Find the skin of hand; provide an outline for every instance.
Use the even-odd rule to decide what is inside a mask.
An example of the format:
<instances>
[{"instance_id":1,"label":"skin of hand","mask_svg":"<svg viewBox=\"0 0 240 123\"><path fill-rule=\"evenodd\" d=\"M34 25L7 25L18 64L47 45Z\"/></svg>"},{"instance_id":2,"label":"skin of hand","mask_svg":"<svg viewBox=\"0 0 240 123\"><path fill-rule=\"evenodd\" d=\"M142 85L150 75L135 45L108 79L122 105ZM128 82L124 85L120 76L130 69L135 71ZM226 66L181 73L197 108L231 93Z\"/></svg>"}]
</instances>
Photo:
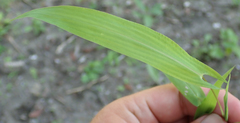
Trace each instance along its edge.
<instances>
[{"instance_id":1,"label":"skin of hand","mask_svg":"<svg viewBox=\"0 0 240 123\"><path fill-rule=\"evenodd\" d=\"M227 123L220 117L221 113L219 107L217 106L212 114L203 116L199 118L194 121L193 119L195 112L197 108L188 101L177 89L173 84L168 84L159 86L139 92L119 99L114 101L103 108L93 119L90 123L190 123L188 122L195 123ZM229 123L236 123L240 121L240 101L235 97L229 93L228 99L229 113ZM225 90L221 90L218 97L219 100L222 106L223 104L223 98L225 94ZM203 87L203 91L207 94L209 89Z\"/></svg>"}]
</instances>

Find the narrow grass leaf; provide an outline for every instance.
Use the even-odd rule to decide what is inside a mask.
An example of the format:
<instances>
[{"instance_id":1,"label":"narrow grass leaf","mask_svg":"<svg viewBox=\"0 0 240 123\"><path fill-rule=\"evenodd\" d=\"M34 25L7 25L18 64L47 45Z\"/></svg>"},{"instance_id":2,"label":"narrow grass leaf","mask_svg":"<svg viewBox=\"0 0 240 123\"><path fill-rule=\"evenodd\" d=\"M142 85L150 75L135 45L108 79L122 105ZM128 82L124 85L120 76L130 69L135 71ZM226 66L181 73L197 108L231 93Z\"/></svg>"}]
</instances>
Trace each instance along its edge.
<instances>
[{"instance_id":1,"label":"narrow grass leaf","mask_svg":"<svg viewBox=\"0 0 240 123\"><path fill-rule=\"evenodd\" d=\"M226 93L224 97L224 102L225 112L225 116L224 114L225 121L228 121L228 92L229 86L231 75L230 73L229 76L228 82L226 88Z\"/></svg>"},{"instance_id":2,"label":"narrow grass leaf","mask_svg":"<svg viewBox=\"0 0 240 123\"><path fill-rule=\"evenodd\" d=\"M215 108L218 100L217 99L216 97L215 99L215 95L218 96L220 90L213 89L212 91L208 91L210 92L208 93L206 98L203 101L199 107L198 107L194 117L194 119L196 119L206 114L208 114L212 113L212 112ZM221 87L223 83L223 81L218 80L214 85L217 87L221 88ZM230 74L234 67L232 68L226 72L223 76L223 78L228 78L226 77Z\"/></svg>"},{"instance_id":3,"label":"narrow grass leaf","mask_svg":"<svg viewBox=\"0 0 240 123\"><path fill-rule=\"evenodd\" d=\"M152 79L156 82L158 82L160 77L159 72L160 71L151 66L147 64L146 66L148 73Z\"/></svg>"},{"instance_id":4,"label":"narrow grass leaf","mask_svg":"<svg viewBox=\"0 0 240 123\"><path fill-rule=\"evenodd\" d=\"M197 106L199 106L201 103L206 97L202 89L198 86L187 83L173 77L166 74L165 74L167 77L176 87L186 99L194 105Z\"/></svg>"},{"instance_id":5,"label":"narrow grass leaf","mask_svg":"<svg viewBox=\"0 0 240 123\"><path fill-rule=\"evenodd\" d=\"M203 75L208 75L220 80L225 81L219 73L214 70L210 67L204 64L196 59L192 57L177 44L173 41L167 37L149 28L139 24L117 17L113 15L95 10L84 8L72 6L57 6L53 7L49 7L37 9L30 11L19 16L16 19L27 17L32 17L49 23L57 26L65 30L83 38L96 43L120 53L139 60L148 64L175 78L188 83L209 88L220 89L213 85L202 80Z\"/></svg>"}]
</instances>

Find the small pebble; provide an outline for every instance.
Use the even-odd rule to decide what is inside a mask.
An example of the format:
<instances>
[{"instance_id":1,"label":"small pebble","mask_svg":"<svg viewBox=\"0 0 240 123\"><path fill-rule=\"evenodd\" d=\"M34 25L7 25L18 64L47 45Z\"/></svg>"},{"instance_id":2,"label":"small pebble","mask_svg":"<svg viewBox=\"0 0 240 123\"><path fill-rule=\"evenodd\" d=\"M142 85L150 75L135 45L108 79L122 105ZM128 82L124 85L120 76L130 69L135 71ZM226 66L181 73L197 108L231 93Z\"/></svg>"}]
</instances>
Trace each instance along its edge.
<instances>
[{"instance_id":1,"label":"small pebble","mask_svg":"<svg viewBox=\"0 0 240 123\"><path fill-rule=\"evenodd\" d=\"M25 121L26 119L27 121L27 116L25 114L21 114L20 117L20 119Z\"/></svg>"},{"instance_id":2,"label":"small pebble","mask_svg":"<svg viewBox=\"0 0 240 123\"><path fill-rule=\"evenodd\" d=\"M35 54L33 55L32 55L28 58L31 60L37 60L38 58L39 57Z\"/></svg>"},{"instance_id":3,"label":"small pebble","mask_svg":"<svg viewBox=\"0 0 240 123\"><path fill-rule=\"evenodd\" d=\"M240 70L240 65L237 65L236 68L238 70Z\"/></svg>"},{"instance_id":4,"label":"small pebble","mask_svg":"<svg viewBox=\"0 0 240 123\"><path fill-rule=\"evenodd\" d=\"M54 59L54 61L56 64L60 64L61 62L61 60L59 59Z\"/></svg>"},{"instance_id":5,"label":"small pebble","mask_svg":"<svg viewBox=\"0 0 240 123\"><path fill-rule=\"evenodd\" d=\"M140 84L139 83L136 87L136 89L142 89L142 85Z\"/></svg>"},{"instance_id":6,"label":"small pebble","mask_svg":"<svg viewBox=\"0 0 240 123\"><path fill-rule=\"evenodd\" d=\"M184 7L187 7L185 8L190 7L191 3L189 1L185 1L184 3Z\"/></svg>"},{"instance_id":7,"label":"small pebble","mask_svg":"<svg viewBox=\"0 0 240 123\"><path fill-rule=\"evenodd\" d=\"M221 23L217 22L213 23L212 25L214 29L218 29L221 28Z\"/></svg>"},{"instance_id":8,"label":"small pebble","mask_svg":"<svg viewBox=\"0 0 240 123\"><path fill-rule=\"evenodd\" d=\"M126 3L126 5L131 5L132 3L132 1L131 0L127 0Z\"/></svg>"},{"instance_id":9,"label":"small pebble","mask_svg":"<svg viewBox=\"0 0 240 123\"><path fill-rule=\"evenodd\" d=\"M164 9L166 9L168 7L167 4L163 4L165 3L161 4L161 8Z\"/></svg>"},{"instance_id":10,"label":"small pebble","mask_svg":"<svg viewBox=\"0 0 240 123\"><path fill-rule=\"evenodd\" d=\"M84 56L83 56L79 59L79 63L84 63L86 61L86 57Z\"/></svg>"}]
</instances>

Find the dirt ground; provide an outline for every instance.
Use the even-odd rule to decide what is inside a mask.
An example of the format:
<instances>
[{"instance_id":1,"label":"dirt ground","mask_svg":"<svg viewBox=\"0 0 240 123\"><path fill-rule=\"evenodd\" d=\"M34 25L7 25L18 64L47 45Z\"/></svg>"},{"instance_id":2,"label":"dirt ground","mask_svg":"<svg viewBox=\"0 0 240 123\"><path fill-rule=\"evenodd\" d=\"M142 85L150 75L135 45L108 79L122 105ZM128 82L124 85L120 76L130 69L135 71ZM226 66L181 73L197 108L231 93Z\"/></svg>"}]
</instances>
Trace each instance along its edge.
<instances>
[{"instance_id":1,"label":"dirt ground","mask_svg":"<svg viewBox=\"0 0 240 123\"><path fill-rule=\"evenodd\" d=\"M212 35L211 44L220 42L220 30L228 28L233 30L240 37L240 1L222 0L193 0L189 1L179 0L142 0L147 10L144 11L139 8L133 0L40 0L0 0L0 11L3 15L3 19L0 19L0 26L7 30L4 34L0 36L0 123L88 123L98 112L101 108L116 99L154 86L170 83L160 71L153 74L146 69L146 64L116 53L69 33L49 24L27 18L15 21L10 24L7 23L8 20L34 8L61 5L71 5L96 9L102 11L139 23L144 23L143 18L149 14L152 20L151 28L169 37L175 41L191 55L194 50L193 40L196 39L203 41L206 34ZM230 84L230 92L240 99L240 59L233 53L225 56L219 59L215 58L205 59L209 54L200 54L199 59L212 67L222 74L233 66L237 67L232 71L232 80ZM82 78L86 73L86 68L94 71L94 66L98 68L98 73L93 75L96 81L88 81ZM155 14L148 11L156 4L162 5L158 12L161 14ZM93 63L91 68L90 63ZM209 81L214 81L210 78Z\"/></svg>"}]
</instances>

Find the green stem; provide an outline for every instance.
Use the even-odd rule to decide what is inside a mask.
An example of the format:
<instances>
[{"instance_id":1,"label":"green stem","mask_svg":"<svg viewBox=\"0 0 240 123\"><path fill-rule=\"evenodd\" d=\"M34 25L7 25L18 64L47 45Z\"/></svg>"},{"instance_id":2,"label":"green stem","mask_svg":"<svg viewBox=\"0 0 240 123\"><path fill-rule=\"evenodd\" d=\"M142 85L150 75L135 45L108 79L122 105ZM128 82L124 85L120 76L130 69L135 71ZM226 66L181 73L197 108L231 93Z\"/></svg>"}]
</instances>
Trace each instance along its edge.
<instances>
[{"instance_id":1,"label":"green stem","mask_svg":"<svg viewBox=\"0 0 240 123\"><path fill-rule=\"evenodd\" d=\"M213 89L210 90L213 92L214 96L217 101L217 103L221 111L223 117L224 115L225 117L225 113L224 113L220 103ZM203 80L207 82L207 81L203 76L202 78Z\"/></svg>"},{"instance_id":2,"label":"green stem","mask_svg":"<svg viewBox=\"0 0 240 123\"><path fill-rule=\"evenodd\" d=\"M213 92L214 96L217 101L217 103L221 111L223 117L224 115L225 117L225 113L224 113L220 103L213 89L210 90Z\"/></svg>"}]
</instances>

